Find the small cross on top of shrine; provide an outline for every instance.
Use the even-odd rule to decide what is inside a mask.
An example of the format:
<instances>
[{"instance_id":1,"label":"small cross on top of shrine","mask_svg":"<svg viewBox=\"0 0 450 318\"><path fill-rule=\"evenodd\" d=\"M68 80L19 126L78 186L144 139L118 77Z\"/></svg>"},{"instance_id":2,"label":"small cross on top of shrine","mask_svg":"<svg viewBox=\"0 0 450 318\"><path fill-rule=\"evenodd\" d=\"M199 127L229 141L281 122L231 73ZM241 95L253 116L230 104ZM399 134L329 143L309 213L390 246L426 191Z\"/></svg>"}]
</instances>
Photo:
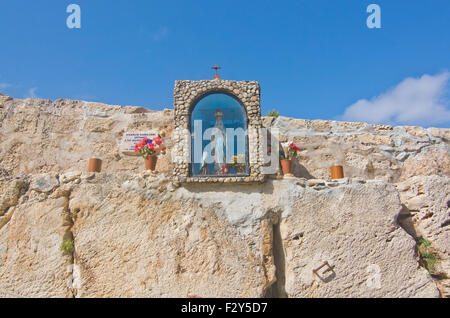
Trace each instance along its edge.
<instances>
[{"instance_id":1,"label":"small cross on top of shrine","mask_svg":"<svg viewBox=\"0 0 450 318\"><path fill-rule=\"evenodd\" d=\"M215 77L214 75L213 80L219 80L221 79L219 75L218 74L218 70L222 68L218 66L217 65L216 63L214 67L211 67L211 69L215 70Z\"/></svg>"}]
</instances>

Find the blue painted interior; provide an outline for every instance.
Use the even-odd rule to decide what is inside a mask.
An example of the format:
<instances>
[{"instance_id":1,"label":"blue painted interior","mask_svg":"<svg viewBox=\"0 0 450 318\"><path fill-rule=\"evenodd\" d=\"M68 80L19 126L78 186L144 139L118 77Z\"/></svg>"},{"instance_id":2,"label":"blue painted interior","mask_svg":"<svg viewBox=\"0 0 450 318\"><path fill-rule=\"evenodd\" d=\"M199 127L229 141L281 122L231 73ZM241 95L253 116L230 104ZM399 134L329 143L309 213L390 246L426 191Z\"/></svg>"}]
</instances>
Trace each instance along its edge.
<instances>
[{"instance_id":1,"label":"blue painted interior","mask_svg":"<svg viewBox=\"0 0 450 318\"><path fill-rule=\"evenodd\" d=\"M213 93L201 99L195 106L191 115L191 129L194 130L194 120L202 120L202 135L203 137L206 130L215 126L216 123L215 110L223 110L223 122L225 129L230 128L236 129L241 127L245 132L245 146L243 154L245 155L245 171L238 172L231 167L229 175L223 175L224 177L231 176L241 176L249 174L248 144L247 131L247 115L243 106L234 98L226 94L220 93ZM194 140L193 131L191 131L192 135L192 155L191 176L218 176L213 173L214 167L214 163L208 164L208 174L201 173L201 163L194 163ZM227 152L227 163L230 161L232 156L240 154L238 152L237 137L234 137L234 147L233 151ZM211 141L203 138L202 147L202 153L205 148ZM232 147L227 146L227 151ZM227 144L231 144L230 139Z\"/></svg>"}]
</instances>

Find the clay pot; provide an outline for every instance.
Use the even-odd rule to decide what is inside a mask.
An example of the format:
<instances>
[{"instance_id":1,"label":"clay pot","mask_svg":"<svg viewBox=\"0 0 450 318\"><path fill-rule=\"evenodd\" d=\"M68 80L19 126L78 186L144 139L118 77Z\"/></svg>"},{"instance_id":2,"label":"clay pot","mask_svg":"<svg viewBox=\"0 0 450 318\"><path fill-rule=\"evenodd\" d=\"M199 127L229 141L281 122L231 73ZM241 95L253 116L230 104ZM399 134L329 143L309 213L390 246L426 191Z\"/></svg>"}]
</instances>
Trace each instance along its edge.
<instances>
[{"instance_id":1,"label":"clay pot","mask_svg":"<svg viewBox=\"0 0 450 318\"><path fill-rule=\"evenodd\" d=\"M343 179L344 177L344 175L343 166L337 165L331 167L331 178L334 179Z\"/></svg>"},{"instance_id":2,"label":"clay pot","mask_svg":"<svg viewBox=\"0 0 450 318\"><path fill-rule=\"evenodd\" d=\"M281 160L281 166L283 175L291 175L292 173L292 160L290 160L284 159L286 160Z\"/></svg>"},{"instance_id":3,"label":"clay pot","mask_svg":"<svg viewBox=\"0 0 450 318\"><path fill-rule=\"evenodd\" d=\"M156 171L155 170L157 162L157 158L158 159L156 155L152 156L148 156L147 158L144 158L145 162L145 166L146 170Z\"/></svg>"},{"instance_id":4,"label":"clay pot","mask_svg":"<svg viewBox=\"0 0 450 318\"><path fill-rule=\"evenodd\" d=\"M88 172L96 172L100 173L101 172L102 164L102 160L100 159L95 158L91 158L89 159L88 168Z\"/></svg>"}]
</instances>

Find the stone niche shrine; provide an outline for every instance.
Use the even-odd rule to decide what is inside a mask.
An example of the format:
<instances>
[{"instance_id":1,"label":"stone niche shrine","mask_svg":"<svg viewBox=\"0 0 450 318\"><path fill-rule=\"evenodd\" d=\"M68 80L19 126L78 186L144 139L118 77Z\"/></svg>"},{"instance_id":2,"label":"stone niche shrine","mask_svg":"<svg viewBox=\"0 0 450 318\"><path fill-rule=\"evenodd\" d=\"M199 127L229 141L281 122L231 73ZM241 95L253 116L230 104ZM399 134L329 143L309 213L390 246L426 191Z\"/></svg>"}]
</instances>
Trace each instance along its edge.
<instances>
[{"instance_id":1,"label":"stone niche shrine","mask_svg":"<svg viewBox=\"0 0 450 318\"><path fill-rule=\"evenodd\" d=\"M190 81L188 80L176 81L174 92L174 140L173 151L174 173L175 178L184 183L203 182L209 183L230 182L264 182L264 176L262 171L263 154L261 141L262 129L260 97L260 84L255 81L241 81L221 80L216 74L213 80Z\"/></svg>"}]
</instances>

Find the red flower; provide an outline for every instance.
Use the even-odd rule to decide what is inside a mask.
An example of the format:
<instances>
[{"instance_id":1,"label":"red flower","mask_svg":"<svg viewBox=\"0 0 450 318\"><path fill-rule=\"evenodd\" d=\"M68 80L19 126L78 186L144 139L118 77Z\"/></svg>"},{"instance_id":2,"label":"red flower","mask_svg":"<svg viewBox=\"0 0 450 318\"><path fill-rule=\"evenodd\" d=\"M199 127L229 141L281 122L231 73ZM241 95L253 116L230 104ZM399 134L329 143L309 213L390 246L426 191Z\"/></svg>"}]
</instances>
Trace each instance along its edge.
<instances>
[{"instance_id":1,"label":"red flower","mask_svg":"<svg viewBox=\"0 0 450 318\"><path fill-rule=\"evenodd\" d=\"M292 142L289 146L289 148L293 151L301 151L301 148L296 145L293 143Z\"/></svg>"},{"instance_id":2,"label":"red flower","mask_svg":"<svg viewBox=\"0 0 450 318\"><path fill-rule=\"evenodd\" d=\"M157 137L153 139L154 143L156 143L156 145L161 145L162 143L162 141L160 137Z\"/></svg>"}]
</instances>

